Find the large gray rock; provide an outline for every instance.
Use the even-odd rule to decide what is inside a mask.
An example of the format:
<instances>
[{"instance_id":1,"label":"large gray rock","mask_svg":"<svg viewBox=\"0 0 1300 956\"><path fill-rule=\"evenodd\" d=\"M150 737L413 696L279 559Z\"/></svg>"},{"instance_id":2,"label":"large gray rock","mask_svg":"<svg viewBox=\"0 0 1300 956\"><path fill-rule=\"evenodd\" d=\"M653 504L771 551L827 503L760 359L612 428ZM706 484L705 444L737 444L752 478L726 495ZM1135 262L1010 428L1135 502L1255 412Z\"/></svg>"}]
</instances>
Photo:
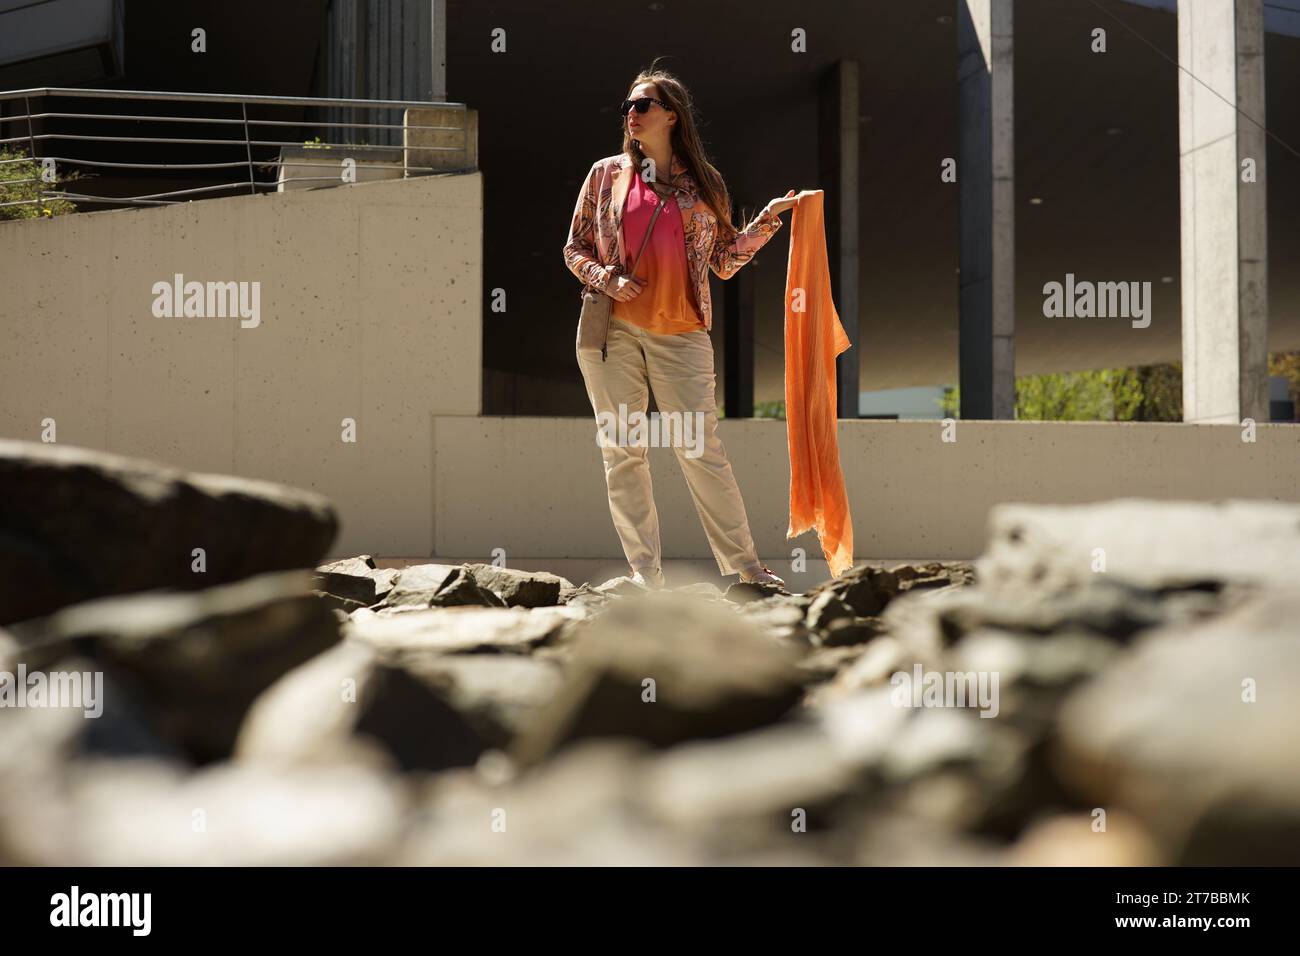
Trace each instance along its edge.
<instances>
[{"instance_id":1,"label":"large gray rock","mask_svg":"<svg viewBox=\"0 0 1300 956\"><path fill-rule=\"evenodd\" d=\"M976 629L987 627L1030 634L1045 635L1070 630L1088 632L1124 642L1140 631L1166 624L1186 624L1219 611L1220 603L1216 595L1199 591L1161 593L1128 584L1122 580L1105 575L1094 575L1065 590L1053 591L1024 588L1013 592L970 589L964 592L961 599L950 602L939 614L940 626L951 640Z\"/></svg>"},{"instance_id":2,"label":"large gray rock","mask_svg":"<svg viewBox=\"0 0 1300 956\"><path fill-rule=\"evenodd\" d=\"M826 594L833 594L850 607L857 616L877 616L900 591L898 575L891 571L866 565L853 567L838 578L823 583L805 592L816 598Z\"/></svg>"},{"instance_id":3,"label":"large gray rock","mask_svg":"<svg viewBox=\"0 0 1300 956\"><path fill-rule=\"evenodd\" d=\"M473 765L489 745L469 721L427 682L414 677L403 668L384 663L373 648L356 642L344 642L284 676L255 702L241 728L234 756L241 762L289 765L359 762L387 769L434 771Z\"/></svg>"},{"instance_id":4,"label":"large gray rock","mask_svg":"<svg viewBox=\"0 0 1300 956\"><path fill-rule=\"evenodd\" d=\"M378 865L395 855L403 832L407 803L400 782L363 766L262 767L216 764L193 773L177 765L150 759L76 761L59 774L56 790L28 790L0 809L0 857L17 866L283 866Z\"/></svg>"},{"instance_id":5,"label":"large gray rock","mask_svg":"<svg viewBox=\"0 0 1300 956\"><path fill-rule=\"evenodd\" d=\"M1061 713L1057 768L1064 779L1095 806L1126 809L1139 818L1176 862L1189 865L1295 865L1300 859L1300 681L1300 591L1263 591L1255 600L1200 626L1170 628L1148 634L1128 655L1070 696Z\"/></svg>"},{"instance_id":6,"label":"large gray rock","mask_svg":"<svg viewBox=\"0 0 1300 956\"><path fill-rule=\"evenodd\" d=\"M347 634L384 652L465 653L480 651L498 651L526 653L536 646L557 638L567 626L583 619L586 615L582 609L565 607L533 609L465 606L408 610L388 616L368 609L353 613L345 629Z\"/></svg>"},{"instance_id":7,"label":"large gray rock","mask_svg":"<svg viewBox=\"0 0 1300 956\"><path fill-rule=\"evenodd\" d=\"M761 628L771 637L792 643L797 646L806 646L811 644L814 636L805 623L805 610L798 605L778 603L774 600L762 600L733 606L747 620ZM729 608L734 605L726 604Z\"/></svg>"},{"instance_id":8,"label":"large gray rock","mask_svg":"<svg viewBox=\"0 0 1300 956\"><path fill-rule=\"evenodd\" d=\"M651 815L698 840L755 846L791 836L796 811L802 811L802 822L812 829L824 824L823 815L854 790L855 769L821 728L813 721L789 721L720 740L690 742L673 747L645 760L644 782L638 789L638 800Z\"/></svg>"},{"instance_id":9,"label":"large gray rock","mask_svg":"<svg viewBox=\"0 0 1300 956\"><path fill-rule=\"evenodd\" d=\"M1124 499L1084 505L1054 506L1031 504L1001 504L990 510L988 546L976 565L980 583L996 589L1026 587L1048 590L1078 585L1098 576L1102 556L1105 576L1145 588L1188 587L1209 583L1292 586L1300 579L1300 504L1250 500L1229 500L1211 503Z\"/></svg>"},{"instance_id":10,"label":"large gray rock","mask_svg":"<svg viewBox=\"0 0 1300 956\"><path fill-rule=\"evenodd\" d=\"M854 609L848 604L834 591L827 590L818 594L811 602L807 609L805 623L808 628L814 630L824 629L834 621L841 619L852 619L855 615Z\"/></svg>"},{"instance_id":11,"label":"large gray rock","mask_svg":"<svg viewBox=\"0 0 1300 956\"><path fill-rule=\"evenodd\" d=\"M228 476L190 473L149 461L80 448L0 439L0 625L48 614L64 606L94 598L162 588L197 590L268 571L315 566L336 535L339 520L331 504L320 495L272 483ZM194 548L206 552L206 572L193 572Z\"/></svg>"},{"instance_id":12,"label":"large gray rock","mask_svg":"<svg viewBox=\"0 0 1300 956\"><path fill-rule=\"evenodd\" d=\"M134 698L132 685L123 682L114 670L80 655L58 658L39 670L45 689L45 707L5 708L0 714L0 780L11 781L18 765L34 766L43 760L64 760L93 755L109 757L156 756L184 762L185 751L161 735L144 704ZM16 644L10 647L0 631L0 700L7 700L11 689L16 693L24 676L29 687L35 675L21 669Z\"/></svg>"},{"instance_id":13,"label":"large gray rock","mask_svg":"<svg viewBox=\"0 0 1300 956\"><path fill-rule=\"evenodd\" d=\"M505 607L505 601L478 581L467 565L422 564L405 567L393 580L391 590L377 606L381 609L404 610L472 605L491 607Z\"/></svg>"},{"instance_id":14,"label":"large gray rock","mask_svg":"<svg viewBox=\"0 0 1300 956\"><path fill-rule=\"evenodd\" d=\"M525 729L536 714L549 704L562 687L562 674L558 664L540 658L511 654L439 654L407 653L396 657L397 665L432 690L468 722L489 746L504 749Z\"/></svg>"},{"instance_id":15,"label":"large gray rock","mask_svg":"<svg viewBox=\"0 0 1300 956\"><path fill-rule=\"evenodd\" d=\"M885 632L885 626L876 617L837 617L817 634L817 643L823 647L843 647L867 643Z\"/></svg>"},{"instance_id":16,"label":"large gray rock","mask_svg":"<svg viewBox=\"0 0 1300 956\"><path fill-rule=\"evenodd\" d=\"M531 865L542 866L681 866L705 864L707 858L698 845L670 829L655 825L635 812L635 800L640 781L642 747L631 741L593 741L575 746L532 771L504 781L493 781L484 771L442 774L431 783L421 803L423 812L394 862L398 865L447 866Z\"/></svg>"},{"instance_id":17,"label":"large gray rock","mask_svg":"<svg viewBox=\"0 0 1300 956\"><path fill-rule=\"evenodd\" d=\"M574 588L572 583L563 577L546 572L526 571L482 563L465 564L478 583L494 592L510 607L535 607L559 605L561 590Z\"/></svg>"},{"instance_id":18,"label":"large gray rock","mask_svg":"<svg viewBox=\"0 0 1300 956\"><path fill-rule=\"evenodd\" d=\"M885 685L894 673L912 668L913 659L902 643L892 636L885 635L872 641L857 655L844 659L845 665L829 676L829 682L815 690L809 697L809 704L816 704L852 695L864 690Z\"/></svg>"},{"instance_id":19,"label":"large gray rock","mask_svg":"<svg viewBox=\"0 0 1300 956\"><path fill-rule=\"evenodd\" d=\"M1122 811L1112 810L1106 814L1104 831L1096 830L1097 819L1090 813L1061 814L1040 819L1028 828L1010 849L1004 864L1020 867L1068 866L1143 867L1167 866L1170 862L1140 822Z\"/></svg>"},{"instance_id":20,"label":"large gray rock","mask_svg":"<svg viewBox=\"0 0 1300 956\"><path fill-rule=\"evenodd\" d=\"M975 565L970 562L958 561L941 561L914 565L907 564L899 565L889 570L897 581L899 591L939 590L958 587L964 587L975 582Z\"/></svg>"},{"instance_id":21,"label":"large gray rock","mask_svg":"<svg viewBox=\"0 0 1300 956\"><path fill-rule=\"evenodd\" d=\"M661 747L696 738L708 738L755 729L780 719L800 698L802 676L796 665L800 652L784 641L774 640L743 616L704 597L649 591L635 598L623 598L593 619L573 638L564 688L518 741L514 752L522 762L531 764L574 740L593 737L629 737Z\"/></svg>"},{"instance_id":22,"label":"large gray rock","mask_svg":"<svg viewBox=\"0 0 1300 956\"><path fill-rule=\"evenodd\" d=\"M369 607L384 599L392 590L394 581L401 573L399 569L377 569L371 555L363 555L337 561L318 567L314 579L316 590L336 600L335 605L350 611L359 606Z\"/></svg>"},{"instance_id":23,"label":"large gray rock","mask_svg":"<svg viewBox=\"0 0 1300 956\"><path fill-rule=\"evenodd\" d=\"M274 572L194 593L149 592L87 602L8 628L18 648L11 653L31 669L47 669L64 656L75 652L110 672L157 733L181 749L192 760L204 762L229 756L243 716L256 697L280 676L339 641L339 624L332 612L310 593L310 571Z\"/></svg>"},{"instance_id":24,"label":"large gray rock","mask_svg":"<svg viewBox=\"0 0 1300 956\"><path fill-rule=\"evenodd\" d=\"M588 583L584 583L574 588L562 588L558 601L564 606L585 609L593 613L607 606L614 598L608 594L598 591Z\"/></svg>"}]
</instances>

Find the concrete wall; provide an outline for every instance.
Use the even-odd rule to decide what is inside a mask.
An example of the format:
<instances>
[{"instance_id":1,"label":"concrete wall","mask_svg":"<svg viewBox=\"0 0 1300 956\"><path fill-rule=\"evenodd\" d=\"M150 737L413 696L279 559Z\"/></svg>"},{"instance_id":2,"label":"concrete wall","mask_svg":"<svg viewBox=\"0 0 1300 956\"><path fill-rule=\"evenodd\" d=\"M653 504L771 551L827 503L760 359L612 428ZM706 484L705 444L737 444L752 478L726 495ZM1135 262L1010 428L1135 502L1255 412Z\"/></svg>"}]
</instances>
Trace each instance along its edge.
<instances>
[{"instance_id":1,"label":"concrete wall","mask_svg":"<svg viewBox=\"0 0 1300 956\"><path fill-rule=\"evenodd\" d=\"M622 558L608 510L593 418L481 418L482 177L474 174L199 202L158 209L111 211L0 225L0 436L40 440L44 419L53 419L61 442L158 459L178 466L280 481L326 493L342 512L343 531L333 553L488 560L502 547L508 558ZM839 430L860 558L974 557L982 548L987 510L999 501L1077 502L1127 495L1200 499L1233 496L1300 501L1300 425L1261 425L1253 445L1232 425L960 422L955 443L943 442L939 422L842 421ZM779 571L796 545L821 558L814 534L786 542L789 475L784 421L724 420L720 426L761 552ZM180 272L189 280L260 281L260 325L242 329L238 317L155 318L153 284ZM708 558L707 543L672 451L654 448L651 458L666 558ZM340 440L345 416L357 420L357 443Z\"/></svg>"},{"instance_id":2,"label":"concrete wall","mask_svg":"<svg viewBox=\"0 0 1300 956\"><path fill-rule=\"evenodd\" d=\"M428 554L432 535L431 415L477 415L481 398L482 177L478 173L198 202L153 209L92 212L46 220L0 223L0 436L40 441L44 418L55 420L57 441L157 459L180 467L269 479L316 490L333 498L344 519L339 551ZM189 281L260 281L260 325L246 329L233 317L158 318L153 313L153 283L172 280L176 272ZM342 441L343 418L357 420L357 443Z\"/></svg>"},{"instance_id":3,"label":"concrete wall","mask_svg":"<svg viewBox=\"0 0 1300 956\"><path fill-rule=\"evenodd\" d=\"M1061 423L970 421L956 423L956 442L943 442L941 422L840 421L838 435L853 519L858 559L971 558L983 551L987 510L998 501L1077 503L1124 497L1203 500L1229 496L1300 502L1300 425L1259 425L1254 443L1243 442L1239 426L1169 423ZM504 548L508 565L516 558L615 558L622 554L609 514L594 419L434 417L435 554L473 560L491 560L493 548ZM805 548L809 559L822 559L816 536L812 531L787 542L789 472L784 421L723 420L718 427L743 495L759 553L781 574L794 546ZM652 447L650 456L665 559L709 557L708 545L672 450Z\"/></svg>"}]
</instances>

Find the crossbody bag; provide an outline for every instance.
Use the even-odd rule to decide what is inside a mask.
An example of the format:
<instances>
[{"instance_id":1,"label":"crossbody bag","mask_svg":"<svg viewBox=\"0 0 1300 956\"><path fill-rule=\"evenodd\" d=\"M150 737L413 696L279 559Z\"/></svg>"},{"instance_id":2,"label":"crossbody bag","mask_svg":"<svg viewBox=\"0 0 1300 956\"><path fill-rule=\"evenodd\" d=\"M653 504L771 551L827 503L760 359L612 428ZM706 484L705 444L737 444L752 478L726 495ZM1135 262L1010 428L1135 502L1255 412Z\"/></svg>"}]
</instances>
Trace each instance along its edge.
<instances>
[{"instance_id":1,"label":"crossbody bag","mask_svg":"<svg viewBox=\"0 0 1300 956\"><path fill-rule=\"evenodd\" d=\"M600 350L602 361L607 359L607 340L614 299L602 291L589 287L584 293L578 324L576 345L578 350ZM656 221L664 206L668 201L655 190L660 199L656 206L629 274L635 275L637 266L651 235Z\"/></svg>"}]
</instances>

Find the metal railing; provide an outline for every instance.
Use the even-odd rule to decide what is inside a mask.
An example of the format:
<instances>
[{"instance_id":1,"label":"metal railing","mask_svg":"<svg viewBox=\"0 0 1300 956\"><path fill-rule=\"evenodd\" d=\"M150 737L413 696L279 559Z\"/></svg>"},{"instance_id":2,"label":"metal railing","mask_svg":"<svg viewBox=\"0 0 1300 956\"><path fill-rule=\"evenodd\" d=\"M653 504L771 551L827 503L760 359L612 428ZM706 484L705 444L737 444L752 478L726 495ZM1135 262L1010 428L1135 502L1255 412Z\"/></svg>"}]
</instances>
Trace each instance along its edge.
<instances>
[{"instance_id":1,"label":"metal railing","mask_svg":"<svg viewBox=\"0 0 1300 956\"><path fill-rule=\"evenodd\" d=\"M284 177L284 168L317 165L302 155L285 160L282 150L320 148L324 157L333 148L346 146L365 153L395 153L397 162L354 162L353 169L381 169L402 177L466 171L473 165L420 166L408 162L411 152L470 154L468 110L464 103L61 88L34 88L0 93L0 151L29 153L0 161L0 170L17 163L62 165L117 170L120 176L185 174L221 176L220 169L247 171L236 180L135 195L96 195L72 192L39 176L23 179L0 179L0 199L8 186L31 185L38 191L36 197L0 202L0 208L45 203L55 199L126 206L164 205L217 195L281 189L284 184L326 183L341 185L341 175ZM211 113L238 111L236 116L189 115L203 110L169 113L69 111L32 111L32 101L44 98L201 104ZM379 111L402 111L399 122L330 121L312 117L274 119L259 115L277 108L348 109L352 116L373 119ZM459 111L459 126L407 125L406 109L438 109ZM461 145L411 144L407 134L423 131L461 132ZM346 134L377 130L379 137L402 143L334 143L325 136ZM97 135L85 131L99 122L135 124L125 135ZM316 141L272 139L275 127L315 132ZM166 125L194 126L194 136L145 134L168 132ZM140 150L149 150L152 161L141 161ZM237 158L226 158L225 150L237 151ZM20 106L23 112L11 114L6 110ZM182 155L197 150L196 158ZM204 161L178 161L187 157ZM161 129L141 124L161 124Z\"/></svg>"}]
</instances>

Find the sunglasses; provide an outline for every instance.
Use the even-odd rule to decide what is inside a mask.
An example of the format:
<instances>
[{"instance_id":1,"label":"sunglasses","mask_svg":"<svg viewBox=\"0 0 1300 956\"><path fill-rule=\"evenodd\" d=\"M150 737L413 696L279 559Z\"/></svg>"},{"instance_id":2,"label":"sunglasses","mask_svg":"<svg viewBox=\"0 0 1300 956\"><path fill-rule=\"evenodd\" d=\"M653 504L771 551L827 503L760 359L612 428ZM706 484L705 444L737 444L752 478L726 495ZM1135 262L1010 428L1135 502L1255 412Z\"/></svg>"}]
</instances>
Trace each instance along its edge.
<instances>
[{"instance_id":1,"label":"sunglasses","mask_svg":"<svg viewBox=\"0 0 1300 956\"><path fill-rule=\"evenodd\" d=\"M641 114L645 114L648 110L651 103L656 103L666 110L671 109L666 102L650 97L642 97L635 100L625 99L620 106L620 114L625 116L634 108Z\"/></svg>"}]
</instances>

